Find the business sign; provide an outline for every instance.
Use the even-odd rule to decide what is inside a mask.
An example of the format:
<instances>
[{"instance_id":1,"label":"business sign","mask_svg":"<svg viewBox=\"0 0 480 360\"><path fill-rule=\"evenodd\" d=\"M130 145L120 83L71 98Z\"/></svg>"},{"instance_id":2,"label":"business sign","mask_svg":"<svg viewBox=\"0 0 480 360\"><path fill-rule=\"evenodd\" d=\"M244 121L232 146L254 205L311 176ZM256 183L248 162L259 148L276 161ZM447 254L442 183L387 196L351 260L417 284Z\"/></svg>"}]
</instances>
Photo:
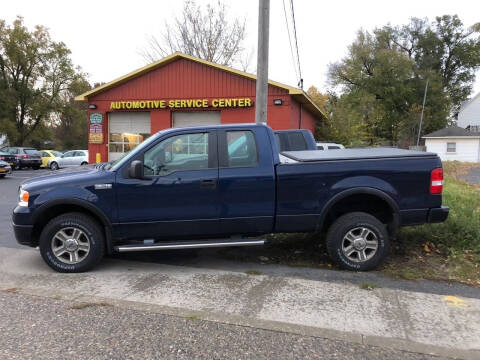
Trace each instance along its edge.
<instances>
[{"instance_id":1,"label":"business sign","mask_svg":"<svg viewBox=\"0 0 480 360\"><path fill-rule=\"evenodd\" d=\"M110 110L149 109L171 109L194 108L236 108L251 107L253 102L250 98L217 98L215 99L181 99L159 100L149 100L127 101L112 101L110 105ZM93 113L89 116L92 117Z\"/></svg>"},{"instance_id":2,"label":"business sign","mask_svg":"<svg viewBox=\"0 0 480 360\"><path fill-rule=\"evenodd\" d=\"M90 114L89 136L89 143L92 144L102 144L103 142L103 131L102 118L102 114ZM92 115L99 115L101 116L96 116L92 118Z\"/></svg>"},{"instance_id":3,"label":"business sign","mask_svg":"<svg viewBox=\"0 0 480 360\"><path fill-rule=\"evenodd\" d=\"M90 116L90 124L102 124L103 118L103 114L101 113L91 113Z\"/></svg>"}]
</instances>

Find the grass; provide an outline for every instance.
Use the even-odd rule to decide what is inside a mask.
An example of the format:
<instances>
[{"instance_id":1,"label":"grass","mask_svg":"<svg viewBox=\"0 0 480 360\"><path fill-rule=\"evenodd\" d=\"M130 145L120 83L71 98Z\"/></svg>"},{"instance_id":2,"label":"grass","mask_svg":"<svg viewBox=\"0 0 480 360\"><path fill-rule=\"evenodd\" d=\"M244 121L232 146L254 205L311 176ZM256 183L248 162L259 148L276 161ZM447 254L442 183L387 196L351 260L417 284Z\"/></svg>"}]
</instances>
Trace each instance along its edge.
<instances>
[{"instance_id":1,"label":"grass","mask_svg":"<svg viewBox=\"0 0 480 360\"><path fill-rule=\"evenodd\" d=\"M402 228L399 233L397 241L393 243L391 255L379 271L394 278L399 278L409 280L426 279L454 281L480 286L480 186L470 186L461 178L473 167L480 167L478 163L444 162L445 185L444 189L443 204L450 206L449 218L444 223ZM319 234L276 234L267 236L268 244L263 247L226 248L219 251L222 256L230 260L272 264L281 264L296 267L333 268Z\"/></svg>"},{"instance_id":2,"label":"grass","mask_svg":"<svg viewBox=\"0 0 480 360\"><path fill-rule=\"evenodd\" d=\"M372 282L368 281L365 281L360 284L360 288L364 290L371 291L377 288L380 288L380 286Z\"/></svg>"},{"instance_id":3,"label":"grass","mask_svg":"<svg viewBox=\"0 0 480 360\"><path fill-rule=\"evenodd\" d=\"M247 270L245 273L248 275L262 275L262 272L261 272L257 270Z\"/></svg>"},{"instance_id":4,"label":"grass","mask_svg":"<svg viewBox=\"0 0 480 360\"><path fill-rule=\"evenodd\" d=\"M114 305L104 302L85 302L83 303L79 303L72 306L69 308L72 309L79 310L84 309L90 307L110 307Z\"/></svg>"}]
</instances>

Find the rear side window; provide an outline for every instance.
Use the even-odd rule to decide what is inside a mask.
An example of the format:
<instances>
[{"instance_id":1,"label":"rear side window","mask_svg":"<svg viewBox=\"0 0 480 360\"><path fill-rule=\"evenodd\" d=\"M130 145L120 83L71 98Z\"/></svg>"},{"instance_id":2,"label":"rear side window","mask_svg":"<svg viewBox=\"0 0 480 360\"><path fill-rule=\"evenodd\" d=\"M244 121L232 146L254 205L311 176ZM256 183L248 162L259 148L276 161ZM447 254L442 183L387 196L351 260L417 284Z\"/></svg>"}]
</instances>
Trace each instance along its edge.
<instances>
[{"instance_id":1,"label":"rear side window","mask_svg":"<svg viewBox=\"0 0 480 360\"><path fill-rule=\"evenodd\" d=\"M290 133L288 134L290 147L289 151L298 151L307 150L307 145L304 138L303 134L299 133L300 132L296 132L294 133Z\"/></svg>"},{"instance_id":2,"label":"rear side window","mask_svg":"<svg viewBox=\"0 0 480 360\"><path fill-rule=\"evenodd\" d=\"M33 155L37 155L40 153L35 149L24 149L24 151L26 154Z\"/></svg>"},{"instance_id":3,"label":"rear side window","mask_svg":"<svg viewBox=\"0 0 480 360\"><path fill-rule=\"evenodd\" d=\"M226 131L228 154L228 167L254 167L258 165L258 155L257 146L253 132L249 131Z\"/></svg>"},{"instance_id":4,"label":"rear side window","mask_svg":"<svg viewBox=\"0 0 480 360\"><path fill-rule=\"evenodd\" d=\"M320 145L317 145L317 150L324 150L324 147Z\"/></svg>"},{"instance_id":5,"label":"rear side window","mask_svg":"<svg viewBox=\"0 0 480 360\"><path fill-rule=\"evenodd\" d=\"M329 151L330 150L339 149L341 148L338 146L328 146Z\"/></svg>"}]
</instances>

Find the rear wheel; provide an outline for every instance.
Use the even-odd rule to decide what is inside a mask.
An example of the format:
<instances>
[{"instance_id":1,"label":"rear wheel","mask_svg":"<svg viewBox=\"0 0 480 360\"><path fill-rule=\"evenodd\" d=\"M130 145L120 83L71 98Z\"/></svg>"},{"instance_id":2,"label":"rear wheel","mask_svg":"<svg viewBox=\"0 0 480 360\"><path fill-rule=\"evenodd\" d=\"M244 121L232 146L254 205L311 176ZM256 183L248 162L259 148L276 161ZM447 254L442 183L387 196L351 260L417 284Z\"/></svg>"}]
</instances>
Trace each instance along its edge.
<instances>
[{"instance_id":1,"label":"rear wheel","mask_svg":"<svg viewBox=\"0 0 480 360\"><path fill-rule=\"evenodd\" d=\"M50 165L50 169L53 170L57 170L59 167L57 163L58 162L52 162Z\"/></svg>"},{"instance_id":2,"label":"rear wheel","mask_svg":"<svg viewBox=\"0 0 480 360\"><path fill-rule=\"evenodd\" d=\"M0 178L4 178L6 175L7 174L0 174Z\"/></svg>"},{"instance_id":3,"label":"rear wheel","mask_svg":"<svg viewBox=\"0 0 480 360\"><path fill-rule=\"evenodd\" d=\"M53 269L60 272L84 272L89 270L99 263L104 255L104 237L101 229L98 223L92 218L81 213L69 213L59 216L53 219L46 225L41 234L39 244L41 254L46 263Z\"/></svg>"},{"instance_id":4,"label":"rear wheel","mask_svg":"<svg viewBox=\"0 0 480 360\"><path fill-rule=\"evenodd\" d=\"M34 170L37 170L41 167L39 166L32 166L33 171Z\"/></svg>"},{"instance_id":5,"label":"rear wheel","mask_svg":"<svg viewBox=\"0 0 480 360\"><path fill-rule=\"evenodd\" d=\"M86 162L82 162L81 165L82 166L88 165L88 163Z\"/></svg>"},{"instance_id":6,"label":"rear wheel","mask_svg":"<svg viewBox=\"0 0 480 360\"><path fill-rule=\"evenodd\" d=\"M341 267L348 270L359 271L364 271L376 268L385 258L388 253L389 247L389 243L388 232L385 226L376 218L369 214L361 212L353 212L344 215L337 219L329 228L326 239L327 251L334 262Z\"/></svg>"}]
</instances>

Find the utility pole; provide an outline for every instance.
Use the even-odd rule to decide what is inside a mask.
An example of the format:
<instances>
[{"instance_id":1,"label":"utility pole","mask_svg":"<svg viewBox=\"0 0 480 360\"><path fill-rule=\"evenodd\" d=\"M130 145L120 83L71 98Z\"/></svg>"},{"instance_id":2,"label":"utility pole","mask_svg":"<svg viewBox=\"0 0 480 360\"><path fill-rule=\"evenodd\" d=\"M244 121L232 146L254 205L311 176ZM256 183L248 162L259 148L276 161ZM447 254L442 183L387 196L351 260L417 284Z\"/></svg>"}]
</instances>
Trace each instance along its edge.
<instances>
[{"instance_id":1,"label":"utility pole","mask_svg":"<svg viewBox=\"0 0 480 360\"><path fill-rule=\"evenodd\" d=\"M424 114L424 110L426 99L428 87L429 81L428 77L427 79L424 94L423 104L422 108L421 117L420 121L418 134L416 146L418 147L420 138L422 125Z\"/></svg>"},{"instance_id":2,"label":"utility pole","mask_svg":"<svg viewBox=\"0 0 480 360\"><path fill-rule=\"evenodd\" d=\"M257 124L267 124L267 112L268 90L268 66L269 44L269 26L270 4L270 0L259 0L258 29L257 67L256 95L255 112L255 120Z\"/></svg>"}]
</instances>

